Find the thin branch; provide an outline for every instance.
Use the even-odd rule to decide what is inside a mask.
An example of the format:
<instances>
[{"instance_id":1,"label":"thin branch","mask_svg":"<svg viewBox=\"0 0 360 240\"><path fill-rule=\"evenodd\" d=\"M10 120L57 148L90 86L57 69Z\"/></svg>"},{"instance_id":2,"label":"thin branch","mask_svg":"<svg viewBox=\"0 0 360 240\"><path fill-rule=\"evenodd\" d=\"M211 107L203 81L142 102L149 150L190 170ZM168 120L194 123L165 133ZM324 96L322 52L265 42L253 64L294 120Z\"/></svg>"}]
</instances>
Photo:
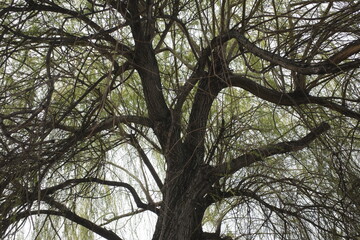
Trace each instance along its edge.
<instances>
[{"instance_id":1,"label":"thin branch","mask_svg":"<svg viewBox=\"0 0 360 240\"><path fill-rule=\"evenodd\" d=\"M127 116L115 116L107 119L97 124L95 124L91 127L89 128L88 132L92 134L105 130L111 129L112 128L120 123L124 123L125 124L129 123L133 123L148 127L153 127L153 123L152 122L149 118L145 117L129 115Z\"/></svg>"},{"instance_id":2,"label":"thin branch","mask_svg":"<svg viewBox=\"0 0 360 240\"><path fill-rule=\"evenodd\" d=\"M319 63L311 64L296 61L282 57L279 55L263 49L259 48L255 44L250 42L243 34L238 31L234 30L230 30L230 31L218 37L217 41L225 42L233 38L235 38L241 46L245 48L250 52L257 56L274 64L281 66L285 68L299 73L304 75L321 74L335 73L345 71L356 68L360 67L360 59L356 59L356 60L339 65L333 63L330 59ZM347 57L356 53L359 51L359 47L357 41L354 48L345 48L337 54L333 56L336 60L335 63L343 60ZM347 50L352 49L352 52Z\"/></svg>"},{"instance_id":3,"label":"thin branch","mask_svg":"<svg viewBox=\"0 0 360 240\"><path fill-rule=\"evenodd\" d=\"M229 35L235 38L239 43L241 45L249 51L257 56L274 64L281 66L285 68L299 73L305 75L320 74L335 73L344 71L356 68L360 66L360 59L355 60L350 62L339 65L337 65L327 60L319 63L313 64L309 64L295 61L291 59L288 59L276 54L262 49L258 47L252 43L239 32L233 30L229 32Z\"/></svg>"},{"instance_id":4,"label":"thin branch","mask_svg":"<svg viewBox=\"0 0 360 240\"><path fill-rule=\"evenodd\" d=\"M198 56L200 52L200 48L199 47L190 35L189 31L188 33L188 29L186 26L180 19L173 15L161 15L160 17L164 18L165 19L170 19L171 23L175 21L178 25L180 29L183 33L184 34L195 57L196 59L200 58ZM160 47L157 47L157 48L158 49ZM160 46L159 44L157 45Z\"/></svg>"},{"instance_id":5,"label":"thin branch","mask_svg":"<svg viewBox=\"0 0 360 240\"><path fill-rule=\"evenodd\" d=\"M262 147L249 151L249 152L231 160L230 162L219 165L214 168L214 174L220 176L226 175L234 173L242 168L247 167L256 162L261 161L265 158L271 156L291 152L298 151L306 147L319 136L325 132L330 129L330 125L324 122L317 127L313 129L304 137L298 140L292 141L283 142L275 144L270 144L264 147Z\"/></svg>"},{"instance_id":6,"label":"thin branch","mask_svg":"<svg viewBox=\"0 0 360 240\"><path fill-rule=\"evenodd\" d=\"M290 210L288 210L283 207L278 207L269 203L262 198L255 192L250 190L232 189L229 191L224 192L220 191L216 193L221 197L220 199L222 200L226 198L237 197L245 197L253 199L271 211L276 213L277 215L290 216L300 219L301 219L311 224L324 231L328 231L327 229L303 215L301 213L302 211L305 212L310 209L320 207L315 205L306 206L302 206L295 210L296 211ZM330 211L335 211L333 206L325 206L321 205L321 207L328 209ZM343 235L336 233L336 235L340 237L344 237Z\"/></svg>"},{"instance_id":7,"label":"thin branch","mask_svg":"<svg viewBox=\"0 0 360 240\"><path fill-rule=\"evenodd\" d=\"M92 47L96 49L100 52L106 55L109 55L109 53L105 52L105 49L112 50L109 46L99 44L91 41L93 39L100 40L102 39L97 36L107 32L107 30L103 30L101 32L87 36L76 36L65 32L61 32L61 34L66 34L66 36L57 36L60 34L57 32L53 32L54 36L50 36L51 32L46 32L47 37L37 36L30 36L23 33L19 31L16 31L10 28L5 25L0 25L5 30L10 32L14 34L12 35L23 39L26 41L33 43L47 43L53 46L87 46ZM132 58L132 50L127 46L118 42L116 45L116 52L130 59ZM12 40L12 44L17 42ZM110 59L112 58L108 57Z\"/></svg>"},{"instance_id":8,"label":"thin branch","mask_svg":"<svg viewBox=\"0 0 360 240\"><path fill-rule=\"evenodd\" d=\"M100 33L103 33L104 38L115 46L119 45L123 46L127 49L127 46L121 44L109 34L100 26L99 25L88 18L83 14L81 14L78 12L63 8L59 6L54 4L50 5L46 5L38 4L32 1L31 1L27 7L16 7L12 6L5 8L0 12L0 16L6 13L7 12L32 12L35 10L37 10L41 12L51 12L60 13L64 14L69 15L82 21Z\"/></svg>"},{"instance_id":9,"label":"thin branch","mask_svg":"<svg viewBox=\"0 0 360 240\"><path fill-rule=\"evenodd\" d=\"M149 159L144 151L140 145L137 139L132 135L130 135L131 144L133 145L138 152L142 160L149 170L155 181L160 190L163 188L163 184L157 173L155 169L151 163L150 159Z\"/></svg>"}]
</instances>

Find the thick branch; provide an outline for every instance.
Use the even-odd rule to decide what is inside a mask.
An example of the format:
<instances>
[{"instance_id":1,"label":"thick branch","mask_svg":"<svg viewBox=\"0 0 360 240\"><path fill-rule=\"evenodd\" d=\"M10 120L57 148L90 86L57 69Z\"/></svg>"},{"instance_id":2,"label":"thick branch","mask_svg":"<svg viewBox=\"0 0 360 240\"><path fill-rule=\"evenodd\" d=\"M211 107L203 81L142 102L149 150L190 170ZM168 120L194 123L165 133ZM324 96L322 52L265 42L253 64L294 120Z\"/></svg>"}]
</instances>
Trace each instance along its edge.
<instances>
[{"instance_id":1,"label":"thick branch","mask_svg":"<svg viewBox=\"0 0 360 240\"><path fill-rule=\"evenodd\" d=\"M123 240L113 232L102 227L101 227L94 223L86 219L79 216L70 210L64 205L54 200L53 198L46 196L45 198L44 196L44 201L50 205L58 209L59 209L60 213L58 215L64 216L66 218L88 229L109 240Z\"/></svg>"},{"instance_id":2,"label":"thick branch","mask_svg":"<svg viewBox=\"0 0 360 240\"><path fill-rule=\"evenodd\" d=\"M214 77L209 77L202 79L199 83L198 88L194 99L189 120L189 124L187 130L187 134L185 138L185 144L190 148L194 148L189 151L192 151L197 148L202 150L205 135L206 125L209 113L213 102L224 85L218 78Z\"/></svg>"},{"instance_id":3,"label":"thick branch","mask_svg":"<svg viewBox=\"0 0 360 240\"><path fill-rule=\"evenodd\" d=\"M140 198L135 189L129 184L121 182L111 181L104 180L96 178L84 178L82 179L70 179L58 185L51 187L48 188L41 191L41 194L48 195L53 193L59 190L66 188L66 187L82 183L97 183L110 186L119 187L123 187L129 190L133 197L135 202L139 208L141 208L152 211L152 212L157 213L157 210L155 206L143 203Z\"/></svg>"},{"instance_id":4,"label":"thick branch","mask_svg":"<svg viewBox=\"0 0 360 240\"><path fill-rule=\"evenodd\" d=\"M188 95L200 79L204 79L204 77L208 75L204 70L213 50L217 47L221 46L224 43L230 39L230 36L226 35L222 36L220 36L213 38L209 46L208 46L202 50L197 62L196 68L190 77L182 87L178 96L178 100L175 106L175 112L180 112L185 101ZM200 84L199 87L200 89Z\"/></svg>"},{"instance_id":5,"label":"thick branch","mask_svg":"<svg viewBox=\"0 0 360 240\"><path fill-rule=\"evenodd\" d=\"M42 214L47 215L60 216L65 217L85 227L103 237L106 239L113 240L121 240L121 238L119 237L113 232L97 225L73 213L66 212L53 210L37 210L35 211L26 211L18 213L6 219L1 221L0 236L3 236L10 225L23 219L33 215L37 215Z\"/></svg>"},{"instance_id":6,"label":"thick branch","mask_svg":"<svg viewBox=\"0 0 360 240\"><path fill-rule=\"evenodd\" d=\"M55 128L62 129L62 130L74 133L81 131L83 132L85 136L89 135L93 135L100 132L104 130L109 130L115 127L119 124L122 123L126 124L131 123L137 124L151 128L153 125L149 118L144 117L129 115L127 116L114 116L102 121L102 122L95 123L87 128L85 131L79 128L74 127L65 125L58 123L48 122L47 125L48 125Z\"/></svg>"},{"instance_id":7,"label":"thick branch","mask_svg":"<svg viewBox=\"0 0 360 240\"><path fill-rule=\"evenodd\" d=\"M338 112L346 116L356 119L360 120L360 113L355 112L345 107L327 100L327 98L310 96L300 92L286 93L282 93L265 87L255 82L250 79L240 75L233 74L229 78L229 85L232 86L239 87L249 92L262 99L279 105L290 106L295 106L305 104L317 104Z\"/></svg>"},{"instance_id":8,"label":"thick branch","mask_svg":"<svg viewBox=\"0 0 360 240\"><path fill-rule=\"evenodd\" d=\"M207 60L211 53L211 48L207 48L202 51L201 55L198 60L195 70L189 78L181 88L178 97L178 99L175 105L174 112L180 117L183 105L191 91L201 78L203 76L206 74L204 71L206 64Z\"/></svg>"},{"instance_id":9,"label":"thick branch","mask_svg":"<svg viewBox=\"0 0 360 240\"><path fill-rule=\"evenodd\" d=\"M334 64L337 64L346 59L352 55L356 54L356 53L360 52L360 40L355 40L346 46L340 51L335 54L329 58L329 61Z\"/></svg>"},{"instance_id":10,"label":"thick branch","mask_svg":"<svg viewBox=\"0 0 360 240\"><path fill-rule=\"evenodd\" d=\"M151 39L148 35L150 25L153 20L151 16L140 18L140 13L137 4L138 1L130 1L125 5L121 4L117 5L114 1L110 1L111 6L117 6L118 11L123 12L124 15L128 17L129 23L135 43L135 53L133 61L133 64L140 76L145 100L147 107L149 118L155 122L166 122L170 116L170 111L168 108L163 94L158 64L156 59L154 50L151 43ZM159 132L158 133L155 128L155 132L164 146L165 141Z\"/></svg>"},{"instance_id":11,"label":"thick branch","mask_svg":"<svg viewBox=\"0 0 360 240\"><path fill-rule=\"evenodd\" d=\"M170 112L165 101L164 95L163 95L161 82L158 64L153 50L150 43L137 42L135 45L135 67L140 75L144 94L149 116L150 119L156 122L160 122L166 119L170 116Z\"/></svg>"},{"instance_id":12,"label":"thick branch","mask_svg":"<svg viewBox=\"0 0 360 240\"><path fill-rule=\"evenodd\" d=\"M298 140L294 141L283 142L275 144L270 144L264 147L259 148L255 149L232 160L228 163L224 163L214 168L214 173L217 175L222 175L231 174L237 171L242 168L249 166L254 163L262 160L267 157L279 154L291 152L300 150L306 147L320 135L330 129L330 125L324 122L314 129L308 134L304 137Z\"/></svg>"}]
</instances>

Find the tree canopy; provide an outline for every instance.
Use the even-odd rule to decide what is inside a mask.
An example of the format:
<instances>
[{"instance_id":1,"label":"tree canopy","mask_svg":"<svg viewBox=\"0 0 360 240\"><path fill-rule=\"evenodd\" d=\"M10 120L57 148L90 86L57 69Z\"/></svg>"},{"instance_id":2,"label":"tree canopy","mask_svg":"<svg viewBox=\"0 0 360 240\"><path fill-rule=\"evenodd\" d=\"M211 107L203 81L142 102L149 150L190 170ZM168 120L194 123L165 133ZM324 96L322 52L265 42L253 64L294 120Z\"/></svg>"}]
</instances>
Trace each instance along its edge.
<instances>
[{"instance_id":1,"label":"tree canopy","mask_svg":"<svg viewBox=\"0 0 360 240\"><path fill-rule=\"evenodd\" d=\"M360 2L350 0L106 0L4 0L0 5L0 237L8 239L28 238L35 239L139 239L168 240L302 239L358 239L360 235L360 78Z\"/></svg>"}]
</instances>

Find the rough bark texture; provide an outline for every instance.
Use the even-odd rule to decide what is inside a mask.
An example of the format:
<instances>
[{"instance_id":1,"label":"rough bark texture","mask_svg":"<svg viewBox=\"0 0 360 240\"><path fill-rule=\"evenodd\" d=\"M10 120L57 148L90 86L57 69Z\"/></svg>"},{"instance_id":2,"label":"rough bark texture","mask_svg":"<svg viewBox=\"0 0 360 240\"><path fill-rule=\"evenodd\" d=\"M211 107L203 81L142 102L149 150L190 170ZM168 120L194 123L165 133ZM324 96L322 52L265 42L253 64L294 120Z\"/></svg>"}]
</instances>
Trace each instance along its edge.
<instances>
[{"instance_id":1,"label":"rough bark texture","mask_svg":"<svg viewBox=\"0 0 360 240\"><path fill-rule=\"evenodd\" d=\"M205 195L211 190L211 169L207 167L201 167L191 168L185 167L176 172L170 172L165 185L164 198L156 228L153 240L158 240L173 239L182 240L189 239L193 240L198 239L203 239L202 224L202 218L207 206L206 202L204 199Z\"/></svg>"}]
</instances>

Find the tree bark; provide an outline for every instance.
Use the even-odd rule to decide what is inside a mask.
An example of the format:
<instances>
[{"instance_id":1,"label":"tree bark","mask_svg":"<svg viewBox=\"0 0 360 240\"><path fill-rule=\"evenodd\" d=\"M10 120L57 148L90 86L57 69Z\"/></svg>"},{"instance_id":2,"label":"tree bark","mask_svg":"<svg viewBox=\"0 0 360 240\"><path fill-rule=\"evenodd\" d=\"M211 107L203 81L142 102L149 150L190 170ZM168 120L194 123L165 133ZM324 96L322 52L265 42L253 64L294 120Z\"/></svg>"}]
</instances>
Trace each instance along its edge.
<instances>
[{"instance_id":1,"label":"tree bark","mask_svg":"<svg viewBox=\"0 0 360 240\"><path fill-rule=\"evenodd\" d=\"M192 170L187 167L185 167L176 172L169 173L165 185L164 198L153 238L153 240L166 240L170 239L175 240L197 240L202 239L202 221L205 210L208 206L204 199L206 195L211 189L211 170L209 166L199 166Z\"/></svg>"}]
</instances>

